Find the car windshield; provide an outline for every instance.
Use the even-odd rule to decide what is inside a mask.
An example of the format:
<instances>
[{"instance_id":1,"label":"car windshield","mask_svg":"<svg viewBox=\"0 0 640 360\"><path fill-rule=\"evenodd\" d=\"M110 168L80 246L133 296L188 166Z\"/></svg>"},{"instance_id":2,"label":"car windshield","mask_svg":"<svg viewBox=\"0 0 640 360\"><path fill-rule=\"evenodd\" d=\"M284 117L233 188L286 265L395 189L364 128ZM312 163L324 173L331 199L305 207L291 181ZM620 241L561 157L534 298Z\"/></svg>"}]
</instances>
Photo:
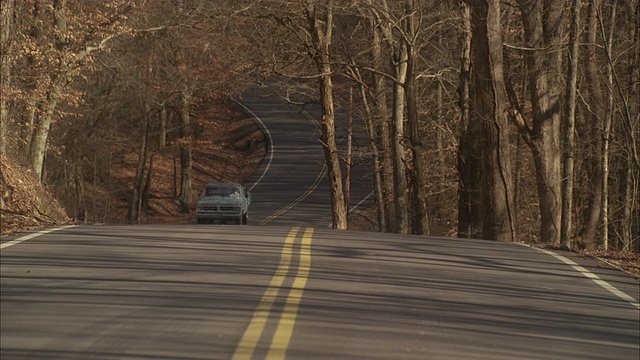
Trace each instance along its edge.
<instances>
[{"instance_id":1,"label":"car windshield","mask_svg":"<svg viewBox=\"0 0 640 360\"><path fill-rule=\"evenodd\" d=\"M233 187L207 187L204 192L204 196L222 196L237 195L239 194L239 190L237 188Z\"/></svg>"}]
</instances>

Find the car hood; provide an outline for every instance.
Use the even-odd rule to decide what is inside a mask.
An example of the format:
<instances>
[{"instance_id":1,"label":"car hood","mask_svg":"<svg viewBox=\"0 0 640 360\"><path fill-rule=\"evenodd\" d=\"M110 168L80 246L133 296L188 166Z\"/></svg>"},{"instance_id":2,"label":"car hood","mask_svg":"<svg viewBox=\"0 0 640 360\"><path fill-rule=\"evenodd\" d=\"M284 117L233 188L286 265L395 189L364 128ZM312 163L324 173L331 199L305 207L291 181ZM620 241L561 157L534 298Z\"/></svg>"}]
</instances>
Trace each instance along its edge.
<instances>
[{"instance_id":1,"label":"car hood","mask_svg":"<svg viewBox=\"0 0 640 360\"><path fill-rule=\"evenodd\" d=\"M214 206L221 205L232 205L240 203L241 199L236 197L222 196L210 196L202 198L198 201L198 205L206 205Z\"/></svg>"}]
</instances>

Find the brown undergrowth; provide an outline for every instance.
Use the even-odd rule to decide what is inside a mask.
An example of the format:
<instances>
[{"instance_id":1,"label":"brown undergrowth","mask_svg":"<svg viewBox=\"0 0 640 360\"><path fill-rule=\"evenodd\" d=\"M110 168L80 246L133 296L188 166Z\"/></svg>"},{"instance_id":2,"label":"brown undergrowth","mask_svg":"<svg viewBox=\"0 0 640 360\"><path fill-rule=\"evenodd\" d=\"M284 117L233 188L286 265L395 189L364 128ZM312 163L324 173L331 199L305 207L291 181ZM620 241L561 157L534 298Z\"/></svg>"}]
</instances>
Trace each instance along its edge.
<instances>
[{"instance_id":1,"label":"brown undergrowth","mask_svg":"<svg viewBox=\"0 0 640 360\"><path fill-rule=\"evenodd\" d=\"M113 148L113 163L108 169L92 167L92 163L85 163L86 173L84 185L84 217L76 216L79 212L76 199L69 196L72 191L55 186L43 187L36 179L32 172L14 163L9 159L2 157L1 190L2 194L1 221L1 234L5 235L34 228L72 224L94 224L99 223L114 224L125 223L128 212L138 155L135 148ZM196 110L197 116L194 124L193 155L193 207L204 184L211 182L244 182L256 169L266 152L265 136L254 120L231 102L225 107L206 107ZM140 224L164 223L182 223L195 222L193 213L181 213L176 198L179 191L180 172L179 165L179 144L175 142L169 144L161 150L151 150L147 170L152 163L151 188L148 205L141 213Z\"/></svg>"}]
</instances>

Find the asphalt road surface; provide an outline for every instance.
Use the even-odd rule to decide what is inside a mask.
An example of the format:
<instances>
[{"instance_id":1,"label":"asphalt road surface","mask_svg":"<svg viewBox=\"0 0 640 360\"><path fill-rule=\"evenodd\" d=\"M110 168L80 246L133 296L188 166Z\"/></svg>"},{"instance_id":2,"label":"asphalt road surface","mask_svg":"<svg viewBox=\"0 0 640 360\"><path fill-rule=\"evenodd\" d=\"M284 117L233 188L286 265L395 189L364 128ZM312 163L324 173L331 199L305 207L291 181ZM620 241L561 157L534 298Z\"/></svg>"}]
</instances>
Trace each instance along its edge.
<instances>
[{"instance_id":1,"label":"asphalt road surface","mask_svg":"<svg viewBox=\"0 0 640 360\"><path fill-rule=\"evenodd\" d=\"M316 128L310 119L296 110L265 97L245 97L242 102L257 115L269 130L274 145L251 183L254 199L249 226L183 225L76 226L2 237L0 247L0 359L497 359L640 359L640 315L638 282L620 271L570 253L554 253L522 245L486 241L331 230L326 186Z\"/></svg>"},{"instance_id":2,"label":"asphalt road surface","mask_svg":"<svg viewBox=\"0 0 640 360\"><path fill-rule=\"evenodd\" d=\"M269 140L270 145L267 154L255 173L245 185L251 191L253 200L250 212L249 225L295 225L331 227L331 214L329 188L322 145L320 139L320 113L318 107L311 104L302 109L286 103L282 99L257 91L245 93L239 103L259 121ZM371 163L360 155L367 144L366 135L363 130L356 133L354 144L354 165L352 169L350 210L356 211L371 198L372 186ZM338 146L344 151L346 140L344 131L337 131Z\"/></svg>"}]
</instances>

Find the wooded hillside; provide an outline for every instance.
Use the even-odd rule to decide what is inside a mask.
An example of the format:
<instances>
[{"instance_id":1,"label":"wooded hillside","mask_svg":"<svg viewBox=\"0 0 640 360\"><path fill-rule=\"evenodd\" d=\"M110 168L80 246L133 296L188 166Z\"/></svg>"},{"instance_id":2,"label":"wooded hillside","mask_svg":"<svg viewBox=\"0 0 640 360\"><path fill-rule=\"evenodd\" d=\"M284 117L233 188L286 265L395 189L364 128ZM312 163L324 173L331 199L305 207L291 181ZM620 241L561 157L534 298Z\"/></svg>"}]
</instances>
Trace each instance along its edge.
<instances>
[{"instance_id":1,"label":"wooded hillside","mask_svg":"<svg viewBox=\"0 0 640 360\"><path fill-rule=\"evenodd\" d=\"M561 247L640 251L640 163L638 153L640 130L640 9L637 0L467 0L463 1L407 0L248 0L226 1L190 0L2 0L1 26L2 76L0 151L5 159L31 170L40 183L58 198L71 218L87 222L103 222L109 201L126 205L119 222L139 223L153 193L169 194L172 211L190 214L198 189L193 186L198 156L202 156L202 130L232 131L237 144L209 144L209 149L242 149L241 143L260 136L233 129L231 98L254 86L262 86L302 107L305 102L320 102L322 141L331 187L334 228L345 229L350 226L347 210L349 154L337 145L336 134L351 130L349 119L365 127L370 140L371 172L375 185L375 226L379 231L535 242ZM168 163L176 181L171 191L160 191L152 178ZM13 196L3 182L3 215ZM118 169L132 172L126 183L113 178ZM102 193L101 210L89 197Z\"/></svg>"}]
</instances>

